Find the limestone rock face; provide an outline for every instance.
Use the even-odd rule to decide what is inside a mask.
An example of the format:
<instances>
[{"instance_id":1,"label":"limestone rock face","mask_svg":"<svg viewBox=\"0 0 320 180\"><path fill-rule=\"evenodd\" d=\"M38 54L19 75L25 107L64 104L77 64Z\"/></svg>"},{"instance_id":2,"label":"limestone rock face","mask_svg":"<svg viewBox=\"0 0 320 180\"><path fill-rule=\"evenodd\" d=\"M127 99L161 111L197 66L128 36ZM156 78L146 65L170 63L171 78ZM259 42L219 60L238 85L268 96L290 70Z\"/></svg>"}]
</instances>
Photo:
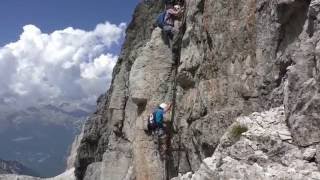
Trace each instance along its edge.
<instances>
[{"instance_id":1,"label":"limestone rock face","mask_svg":"<svg viewBox=\"0 0 320 180\"><path fill-rule=\"evenodd\" d=\"M320 4L318 0L184 0L185 10L184 17L175 23L180 27L175 42L169 44L159 28L150 29L158 13L164 8L161 1L152 0L147 3L140 3L127 30L127 36L118 62L113 73L113 80L108 92L100 97L97 102L97 110L86 123L77 154L75 165L75 173L78 180L86 179L109 180L161 180L165 178L172 178L188 172L204 172L200 179L272 179L276 177L286 179L293 176L297 179L319 178L317 167L320 161L320 139L319 78ZM163 153L160 140L144 131L147 117L159 103L172 101L175 96L174 118L167 114L166 120L172 120L168 136L165 160L161 157ZM197 174L190 173L180 178L197 178ZM230 138L230 132L237 135ZM240 126L244 122L245 127Z\"/></svg>"},{"instance_id":2,"label":"limestone rock face","mask_svg":"<svg viewBox=\"0 0 320 180\"><path fill-rule=\"evenodd\" d=\"M320 99L319 90L319 77L320 45L319 41L320 37L320 0L312 0L308 8L306 8L305 15L305 21L302 25L301 30L301 34L298 34L296 41L288 45L287 49L283 50L281 54L286 61L291 61L292 66L289 67L287 72L288 78L285 90L286 99L285 102L288 121L288 124L295 140L300 146L307 146L319 143L320 141L320 120L319 97Z\"/></svg>"},{"instance_id":3,"label":"limestone rock face","mask_svg":"<svg viewBox=\"0 0 320 180\"><path fill-rule=\"evenodd\" d=\"M133 152L132 148L133 144L135 123L138 111L138 107L134 102L141 104L146 102L138 91L129 92L129 87L141 89L133 84L129 83L129 78L135 78L135 76L130 76L130 72L134 63L142 48L151 39L151 32L150 28L153 22L154 16L162 8L160 2L154 2L149 5L139 4L134 13L132 22L128 25L126 40L116 66L114 68L112 84L108 92L100 97L97 102L97 110L87 122L84 128L84 133L79 147L75 164L76 169L75 173L78 179L85 178L87 166L92 163L102 161L100 170L91 169L90 174L94 171L101 174L108 173L115 173L101 179L116 177L124 177L133 170L130 169L132 162ZM112 166L117 170L113 172L110 170L104 171L105 167L109 167ZM113 162L118 157L124 157L121 162ZM143 80L136 79L138 84L144 85ZM137 76L145 77L144 75L137 72ZM130 96L133 92L134 98ZM114 157L110 158L111 153ZM109 158L104 161L105 157ZM136 68L140 68L137 64Z\"/></svg>"},{"instance_id":4,"label":"limestone rock face","mask_svg":"<svg viewBox=\"0 0 320 180\"><path fill-rule=\"evenodd\" d=\"M66 168L67 170L70 169L74 168L75 161L77 156L77 151L80 145L82 137L83 137L83 129L80 134L76 136L73 143L72 142L70 153L67 159L67 168Z\"/></svg>"},{"instance_id":5,"label":"limestone rock face","mask_svg":"<svg viewBox=\"0 0 320 180\"><path fill-rule=\"evenodd\" d=\"M304 160L306 152L315 155L309 152L314 150L306 149L305 153L297 146L292 143L292 140L282 139L281 137L282 131L289 131L285 121L283 106L260 113L254 113L249 116L243 117L239 117L228 129L222 138L212 157L205 159L196 173L188 173L172 179L173 180L198 180L221 179L244 179L249 180L290 179L295 180L320 179L320 173L315 162L311 162ZM240 131L242 127L244 131ZM289 132L288 136L292 136Z\"/></svg>"}]
</instances>

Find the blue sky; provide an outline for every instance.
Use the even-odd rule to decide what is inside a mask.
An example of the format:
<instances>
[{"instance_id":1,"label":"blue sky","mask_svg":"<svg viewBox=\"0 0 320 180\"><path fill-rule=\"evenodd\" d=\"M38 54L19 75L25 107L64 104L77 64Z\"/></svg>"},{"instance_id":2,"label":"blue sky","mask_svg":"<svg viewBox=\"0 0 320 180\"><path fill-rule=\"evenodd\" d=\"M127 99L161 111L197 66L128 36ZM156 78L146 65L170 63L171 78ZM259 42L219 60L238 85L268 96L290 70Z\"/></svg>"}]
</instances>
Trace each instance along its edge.
<instances>
[{"instance_id":1,"label":"blue sky","mask_svg":"<svg viewBox=\"0 0 320 180\"><path fill-rule=\"evenodd\" d=\"M31 106L35 104L60 104L66 102L78 104L95 103L96 97L102 93L106 92L112 77L112 71L117 59L124 38L125 28L131 20L135 7L142 0L0 0L0 104L5 103L4 107Z\"/></svg>"},{"instance_id":2,"label":"blue sky","mask_svg":"<svg viewBox=\"0 0 320 180\"><path fill-rule=\"evenodd\" d=\"M59 29L63 29L70 26L86 30L93 30L97 24L108 21L114 24L118 24L122 22L128 23L131 19L133 11L139 0L1 0L0 5L0 47L6 44L17 40L22 32L22 27L27 24L32 24L40 28L42 32L49 33Z\"/></svg>"},{"instance_id":3,"label":"blue sky","mask_svg":"<svg viewBox=\"0 0 320 180\"><path fill-rule=\"evenodd\" d=\"M9 128L20 129L24 123L32 123L29 127L39 127L37 134L45 132L48 125L65 124L74 124L75 119L68 116L61 115L61 112L73 112L92 111L90 107L95 106L98 95L107 91L111 82L113 69L118 59L118 53L121 47L125 34L126 25L131 21L134 10L140 0L0 0L0 123L0 131ZM24 138L19 138L20 135L14 133L15 143L33 138L32 132L25 129L21 131ZM30 166L54 167L60 170L63 164L55 163L53 159ZM24 149L20 152L14 151L13 154L20 153L27 159L32 155L43 151L38 149L33 152ZM56 153L53 157L61 155L62 149L58 147L52 150ZM11 129L5 134L1 134L2 140L10 138ZM57 128L53 128L52 135L64 132ZM33 109L39 110L39 114L28 111L29 107ZM18 147L29 146L33 144L23 144ZM7 158L6 154L0 154L3 158ZM47 173L57 173L49 169ZM46 124L43 128L39 123ZM54 118L50 120L46 115ZM46 135L44 137L55 139ZM52 108L48 112L47 107ZM42 152L46 155L50 152ZM68 139L73 137L66 137Z\"/></svg>"}]
</instances>

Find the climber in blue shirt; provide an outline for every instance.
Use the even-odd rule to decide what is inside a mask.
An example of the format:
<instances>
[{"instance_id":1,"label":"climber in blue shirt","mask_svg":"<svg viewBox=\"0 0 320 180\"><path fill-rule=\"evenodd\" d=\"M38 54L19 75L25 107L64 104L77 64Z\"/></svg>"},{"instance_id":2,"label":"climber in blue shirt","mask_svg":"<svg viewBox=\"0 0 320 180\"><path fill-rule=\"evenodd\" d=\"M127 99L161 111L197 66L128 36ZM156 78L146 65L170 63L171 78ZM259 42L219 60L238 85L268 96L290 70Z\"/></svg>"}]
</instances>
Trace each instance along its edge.
<instances>
[{"instance_id":1,"label":"climber in blue shirt","mask_svg":"<svg viewBox=\"0 0 320 180\"><path fill-rule=\"evenodd\" d=\"M163 103L159 105L157 109L156 109L154 113L155 115L155 120L157 127L158 135L161 136L164 134L164 127L163 123L164 121L164 117L165 113L169 111L171 108L171 104L169 105L165 104L167 103Z\"/></svg>"}]
</instances>

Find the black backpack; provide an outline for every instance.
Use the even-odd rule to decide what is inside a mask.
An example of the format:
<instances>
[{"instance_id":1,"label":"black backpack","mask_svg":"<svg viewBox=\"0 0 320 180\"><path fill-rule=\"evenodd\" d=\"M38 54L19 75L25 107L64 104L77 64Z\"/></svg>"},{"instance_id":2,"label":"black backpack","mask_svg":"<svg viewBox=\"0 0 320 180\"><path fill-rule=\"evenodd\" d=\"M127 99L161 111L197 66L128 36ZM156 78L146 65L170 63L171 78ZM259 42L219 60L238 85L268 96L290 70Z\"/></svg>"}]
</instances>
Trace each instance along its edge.
<instances>
[{"instance_id":1,"label":"black backpack","mask_svg":"<svg viewBox=\"0 0 320 180\"><path fill-rule=\"evenodd\" d=\"M148 122L147 127L149 131L152 131L156 129L157 128L156 119L156 111L153 112L153 113L148 116L148 121L147 119Z\"/></svg>"}]
</instances>

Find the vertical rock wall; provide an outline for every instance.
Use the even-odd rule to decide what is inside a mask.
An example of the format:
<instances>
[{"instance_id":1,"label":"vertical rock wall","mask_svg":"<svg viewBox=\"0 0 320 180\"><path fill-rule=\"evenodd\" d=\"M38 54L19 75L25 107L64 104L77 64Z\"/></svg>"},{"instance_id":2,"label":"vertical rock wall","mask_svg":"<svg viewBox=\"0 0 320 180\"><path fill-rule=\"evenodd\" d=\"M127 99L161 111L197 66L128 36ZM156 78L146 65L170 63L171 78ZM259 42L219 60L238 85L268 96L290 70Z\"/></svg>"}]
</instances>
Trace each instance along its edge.
<instances>
[{"instance_id":1,"label":"vertical rock wall","mask_svg":"<svg viewBox=\"0 0 320 180\"><path fill-rule=\"evenodd\" d=\"M84 134L79 148L75 165L76 168L75 173L78 179L83 179L88 165L95 162L105 162L101 168L107 167L111 165L116 166L121 166L125 163L124 167L118 168L127 173L130 169L128 164L132 164L132 143L129 139L128 135L129 131L125 133L124 129L132 127L134 123L133 119L136 117L137 112L135 112L136 108L131 106L127 106L129 103L129 76L131 68L140 51L136 50L140 48L151 38L151 32L150 28L157 13L163 8L161 3L155 1L147 5L139 4L134 13L132 22L128 25L126 39L124 44L117 64L114 69L112 85L106 94L102 95L97 101L97 110L87 122L84 128ZM92 164L88 169L91 171L86 174L94 176L96 175L93 171L97 171L97 174L101 173L100 164ZM127 162L117 161L117 157L124 157ZM114 175L121 178L125 175L114 172ZM126 118L127 114L129 111L133 113L128 115L131 118ZM111 159L109 154L113 154ZM108 176L112 178L113 174ZM131 108L133 110L127 110Z\"/></svg>"}]
</instances>

